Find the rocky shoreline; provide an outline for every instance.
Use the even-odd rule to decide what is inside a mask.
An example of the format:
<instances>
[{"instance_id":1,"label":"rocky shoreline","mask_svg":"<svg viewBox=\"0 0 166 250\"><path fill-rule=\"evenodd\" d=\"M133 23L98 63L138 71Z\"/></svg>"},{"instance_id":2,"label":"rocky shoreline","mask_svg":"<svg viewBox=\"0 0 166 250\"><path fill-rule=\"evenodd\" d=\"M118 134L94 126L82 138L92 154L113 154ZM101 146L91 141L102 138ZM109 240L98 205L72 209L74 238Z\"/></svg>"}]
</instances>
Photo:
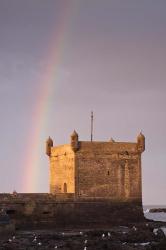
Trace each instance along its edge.
<instances>
[{"instance_id":1,"label":"rocky shoreline","mask_svg":"<svg viewBox=\"0 0 166 250\"><path fill-rule=\"evenodd\" d=\"M99 250L103 249L124 250L132 250L136 249L143 250L145 249L150 250L166 250L166 237L164 233L164 227L166 230L166 222L156 222L147 220L143 223L131 224L131 223L124 226L115 226L105 229L71 230L64 230L59 231L55 230L30 230L26 231L16 230L15 234L1 235L0 238L0 250L29 250L42 249L40 250L49 249L49 250L56 249L67 250L71 249L76 250Z\"/></svg>"},{"instance_id":2,"label":"rocky shoreline","mask_svg":"<svg viewBox=\"0 0 166 250\"><path fill-rule=\"evenodd\" d=\"M151 213L160 213L162 212L166 213L166 208L152 208L148 211Z\"/></svg>"}]
</instances>

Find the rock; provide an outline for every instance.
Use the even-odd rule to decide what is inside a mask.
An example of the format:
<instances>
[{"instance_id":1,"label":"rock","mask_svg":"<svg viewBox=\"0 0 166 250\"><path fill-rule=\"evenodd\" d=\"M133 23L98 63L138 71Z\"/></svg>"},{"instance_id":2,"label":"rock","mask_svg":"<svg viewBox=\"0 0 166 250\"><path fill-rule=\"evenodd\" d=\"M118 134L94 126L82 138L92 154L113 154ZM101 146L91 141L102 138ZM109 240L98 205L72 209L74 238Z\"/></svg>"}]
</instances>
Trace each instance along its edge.
<instances>
[{"instance_id":1,"label":"rock","mask_svg":"<svg viewBox=\"0 0 166 250\"><path fill-rule=\"evenodd\" d=\"M148 211L151 213L158 213L162 212L166 213L166 208L152 208Z\"/></svg>"},{"instance_id":2,"label":"rock","mask_svg":"<svg viewBox=\"0 0 166 250\"><path fill-rule=\"evenodd\" d=\"M157 235L159 239L165 239L165 235L162 229L159 228L156 232L156 236Z\"/></svg>"},{"instance_id":3,"label":"rock","mask_svg":"<svg viewBox=\"0 0 166 250\"><path fill-rule=\"evenodd\" d=\"M121 250L166 250L166 239L160 225L152 222L148 222L148 226L144 223L128 225L128 227L120 226L104 229L106 230L87 230L80 234L80 229L77 231L64 231L64 234L62 236L62 232L56 232L53 230L36 232L32 231L26 231L22 232L16 231L13 238L13 234L9 236L6 240L0 238L0 250L11 250L21 250L25 249L32 250L36 249L40 250L52 249L56 249L55 246L57 246L57 249L67 250L71 249L75 250L87 248L87 250L102 250L106 249ZM36 237L37 241L33 243L33 239ZM153 233L154 229L156 230L156 234ZM9 242L9 238L13 241ZM43 244L39 244L40 241Z\"/></svg>"}]
</instances>

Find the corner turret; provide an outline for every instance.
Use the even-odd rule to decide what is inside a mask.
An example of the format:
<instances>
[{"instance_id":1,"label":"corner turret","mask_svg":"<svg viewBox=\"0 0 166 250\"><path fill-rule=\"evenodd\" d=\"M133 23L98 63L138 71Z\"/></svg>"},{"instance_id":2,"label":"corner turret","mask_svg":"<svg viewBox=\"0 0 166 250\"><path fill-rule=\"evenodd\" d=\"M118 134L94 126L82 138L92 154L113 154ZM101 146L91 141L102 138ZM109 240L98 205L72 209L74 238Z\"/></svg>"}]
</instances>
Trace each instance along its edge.
<instances>
[{"instance_id":1,"label":"corner turret","mask_svg":"<svg viewBox=\"0 0 166 250\"><path fill-rule=\"evenodd\" d=\"M53 147L53 139L52 141L51 137L49 137L46 142L46 153L50 158L51 152L51 147Z\"/></svg>"},{"instance_id":2,"label":"corner turret","mask_svg":"<svg viewBox=\"0 0 166 250\"><path fill-rule=\"evenodd\" d=\"M141 131L137 137L137 139L138 151L143 152L145 149L145 137L142 133Z\"/></svg>"},{"instance_id":3,"label":"corner turret","mask_svg":"<svg viewBox=\"0 0 166 250\"><path fill-rule=\"evenodd\" d=\"M71 135L71 146L74 152L75 152L79 149L78 136L77 131L76 133L75 129Z\"/></svg>"}]
</instances>

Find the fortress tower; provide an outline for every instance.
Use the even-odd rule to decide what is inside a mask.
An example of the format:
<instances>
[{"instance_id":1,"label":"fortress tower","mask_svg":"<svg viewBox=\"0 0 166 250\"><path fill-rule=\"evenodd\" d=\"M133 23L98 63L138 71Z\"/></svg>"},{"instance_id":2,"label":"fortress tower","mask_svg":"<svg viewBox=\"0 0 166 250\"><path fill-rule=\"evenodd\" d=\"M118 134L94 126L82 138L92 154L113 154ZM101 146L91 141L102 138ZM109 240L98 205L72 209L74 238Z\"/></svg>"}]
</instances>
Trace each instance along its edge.
<instances>
[{"instance_id":1,"label":"fortress tower","mask_svg":"<svg viewBox=\"0 0 166 250\"><path fill-rule=\"evenodd\" d=\"M70 144L57 146L53 146L53 142L50 136L46 143L46 153L49 157L50 163L50 193L57 195L63 194L65 195L69 194L73 195L75 199L107 199L117 201L135 201L142 204L141 165L141 155L145 148L145 136L141 133L139 134L136 142L115 142L112 138L109 142L93 141L79 141L78 135L75 130L71 136Z\"/></svg>"}]
</instances>

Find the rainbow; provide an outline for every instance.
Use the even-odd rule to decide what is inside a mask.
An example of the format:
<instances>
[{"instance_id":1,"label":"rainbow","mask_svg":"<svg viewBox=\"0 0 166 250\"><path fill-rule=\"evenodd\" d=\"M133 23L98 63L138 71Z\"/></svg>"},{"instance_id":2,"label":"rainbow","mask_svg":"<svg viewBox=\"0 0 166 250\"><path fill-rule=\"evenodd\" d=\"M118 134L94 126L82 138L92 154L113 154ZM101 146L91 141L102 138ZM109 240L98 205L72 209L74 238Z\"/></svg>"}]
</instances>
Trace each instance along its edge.
<instances>
[{"instance_id":1,"label":"rainbow","mask_svg":"<svg viewBox=\"0 0 166 250\"><path fill-rule=\"evenodd\" d=\"M39 183L40 185L41 167L41 154L43 154L44 150L41 151L40 148L42 143L42 149L44 148L44 142L41 141L42 136L42 132L46 125L46 121L47 111L49 108L49 102L51 97L52 91L55 88L58 65L60 64L64 51L65 45L67 38L68 31L71 24L71 18L74 13L76 5L76 1L66 1L66 2L60 17L58 32L54 33L51 40L51 45L48 46L48 50L46 58L47 65L44 71L40 80L40 85L39 94L36 101L36 105L33 112L34 118L33 123L28 136L28 141L27 146L25 150L25 157L22 164L23 172L23 176L22 183L21 192L26 192L31 193L40 190Z\"/></svg>"}]
</instances>

